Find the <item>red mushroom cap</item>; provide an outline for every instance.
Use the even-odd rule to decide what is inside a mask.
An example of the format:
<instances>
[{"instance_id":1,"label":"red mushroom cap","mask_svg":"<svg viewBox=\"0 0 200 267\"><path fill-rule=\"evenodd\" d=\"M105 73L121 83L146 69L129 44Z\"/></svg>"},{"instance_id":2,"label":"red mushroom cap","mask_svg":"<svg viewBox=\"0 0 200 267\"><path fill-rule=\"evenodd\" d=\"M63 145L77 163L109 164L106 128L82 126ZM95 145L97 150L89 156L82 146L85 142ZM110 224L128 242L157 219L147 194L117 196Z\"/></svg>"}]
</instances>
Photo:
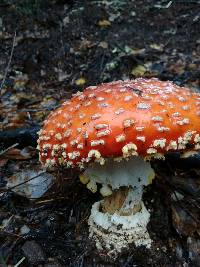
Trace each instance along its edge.
<instances>
[{"instance_id":1,"label":"red mushroom cap","mask_svg":"<svg viewBox=\"0 0 200 267\"><path fill-rule=\"evenodd\" d=\"M169 151L182 151L188 149L200 150L200 93L194 92L187 88L178 86L170 82L164 82L154 78L150 79L139 78L135 80L120 81L103 84L86 88L83 92L76 93L71 99L66 101L56 110L52 112L44 124L43 128L39 133L38 145L40 152L40 161L48 167L62 165L73 167L77 166L82 167L84 163L96 159L103 162L103 158L114 157L127 157L131 155L139 155L145 157L162 155Z\"/></svg>"}]
</instances>

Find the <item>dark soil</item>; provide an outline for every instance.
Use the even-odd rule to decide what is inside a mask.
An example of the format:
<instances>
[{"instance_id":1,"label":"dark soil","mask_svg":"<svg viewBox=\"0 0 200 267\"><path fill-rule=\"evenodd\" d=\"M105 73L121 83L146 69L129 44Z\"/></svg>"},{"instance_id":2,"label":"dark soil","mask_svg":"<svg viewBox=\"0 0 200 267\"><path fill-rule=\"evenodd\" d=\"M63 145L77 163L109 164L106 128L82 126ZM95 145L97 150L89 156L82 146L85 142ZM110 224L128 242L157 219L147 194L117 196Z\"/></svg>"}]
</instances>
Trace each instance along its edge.
<instances>
[{"instance_id":1,"label":"dark soil","mask_svg":"<svg viewBox=\"0 0 200 267\"><path fill-rule=\"evenodd\" d=\"M74 93L82 90L87 86L115 80L139 77L157 77L162 80L171 80L178 84L200 89L200 1L163 1L139 0L135 1L121 0L106 1L22 0L0 0L0 78L1 82L0 121L1 132L13 131L6 139L0 139L1 148L0 159L0 266L15 266L18 262L20 267L37 266L85 266L136 266L140 267L153 266L200 266L200 205L199 201L200 183L200 159L198 155L189 159L180 159L177 155L169 156L165 162L153 162L158 177L144 194L145 203L151 214L151 220L148 227L153 243L151 250L131 247L129 251L124 253L114 262L105 255L100 255L91 240L88 239L88 230L87 219L90 213L91 205L100 198L100 195L90 193L78 180L78 175L73 171L56 172L57 183L40 199L32 201L22 197L6 189L6 182L9 177L18 171L39 166L34 136L27 139L18 139L18 131L22 128L34 130L39 128L49 112ZM22 148L30 146L28 152L29 157L22 155ZM22 225L28 227L29 231L25 235L21 229ZM9 146L17 143L20 144L6 151Z\"/></svg>"}]
</instances>

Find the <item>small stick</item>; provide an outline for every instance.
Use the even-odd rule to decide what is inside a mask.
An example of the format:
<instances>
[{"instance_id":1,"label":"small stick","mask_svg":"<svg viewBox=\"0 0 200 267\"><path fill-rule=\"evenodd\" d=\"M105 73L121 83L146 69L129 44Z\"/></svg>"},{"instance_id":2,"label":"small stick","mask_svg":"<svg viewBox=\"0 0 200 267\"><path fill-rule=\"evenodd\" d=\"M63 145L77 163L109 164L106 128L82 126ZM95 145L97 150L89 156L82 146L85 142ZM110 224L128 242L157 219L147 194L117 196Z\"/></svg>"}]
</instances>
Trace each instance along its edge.
<instances>
[{"instance_id":1,"label":"small stick","mask_svg":"<svg viewBox=\"0 0 200 267\"><path fill-rule=\"evenodd\" d=\"M11 63L11 62L13 55L14 49L16 38L16 32L15 30L13 40L12 47L9 59L5 72L2 82L0 87L0 91L1 91L3 87L8 73Z\"/></svg>"},{"instance_id":2,"label":"small stick","mask_svg":"<svg viewBox=\"0 0 200 267\"><path fill-rule=\"evenodd\" d=\"M27 258L23 257L18 263L13 266L16 267L17 267Z\"/></svg>"},{"instance_id":3,"label":"small stick","mask_svg":"<svg viewBox=\"0 0 200 267\"><path fill-rule=\"evenodd\" d=\"M11 146L0 152L0 156L1 156L7 152L9 150L19 145L19 143L16 143Z\"/></svg>"}]
</instances>

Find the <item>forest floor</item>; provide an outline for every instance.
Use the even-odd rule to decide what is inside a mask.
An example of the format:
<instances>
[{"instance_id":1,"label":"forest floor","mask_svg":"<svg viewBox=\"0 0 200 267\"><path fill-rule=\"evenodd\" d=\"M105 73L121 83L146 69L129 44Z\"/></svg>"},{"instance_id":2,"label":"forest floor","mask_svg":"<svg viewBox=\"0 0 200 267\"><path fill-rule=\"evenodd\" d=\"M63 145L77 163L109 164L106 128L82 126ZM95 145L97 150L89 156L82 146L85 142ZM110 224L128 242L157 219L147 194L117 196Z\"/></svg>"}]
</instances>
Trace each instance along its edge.
<instances>
[{"instance_id":1,"label":"forest floor","mask_svg":"<svg viewBox=\"0 0 200 267\"><path fill-rule=\"evenodd\" d=\"M148 250L143 247L136 248L132 245L128 251L121 254L115 262L97 251L93 243L88 237L88 227L87 222L92 204L102 197L98 194L92 194L79 182L78 174L73 171L53 172L56 182L40 199L28 199L18 194L17 188L7 189L7 182L12 184L17 175L21 177L23 173L29 171L33 172L41 169L36 148L36 133L49 113L74 93L82 90L87 86L115 80L140 77L156 77L162 80L170 80L179 85L184 85L196 89L200 89L200 1L165 1L139 0L135 1L121 0L106 1L40 0L1 0L0 6L0 152L0 267L17 266L23 267L36 266L52 267L67 266L77 267L124 266L157 266L167 267L176 266L200 266L200 156L181 160L178 155L170 156L163 162L156 161L152 163L157 176L152 185L147 188L144 195L144 201L151 214L148 230L153 241L152 249Z\"/></svg>"}]
</instances>

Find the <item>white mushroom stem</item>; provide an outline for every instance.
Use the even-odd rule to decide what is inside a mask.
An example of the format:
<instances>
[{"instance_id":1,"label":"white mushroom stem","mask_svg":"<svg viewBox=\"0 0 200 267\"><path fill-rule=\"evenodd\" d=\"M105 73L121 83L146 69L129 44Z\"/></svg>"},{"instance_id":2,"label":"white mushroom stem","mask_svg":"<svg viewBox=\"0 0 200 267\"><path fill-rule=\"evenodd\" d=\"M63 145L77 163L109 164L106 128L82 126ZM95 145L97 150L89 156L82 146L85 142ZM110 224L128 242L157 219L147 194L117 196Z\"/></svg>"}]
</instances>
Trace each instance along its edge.
<instances>
[{"instance_id":1,"label":"white mushroom stem","mask_svg":"<svg viewBox=\"0 0 200 267\"><path fill-rule=\"evenodd\" d=\"M114 256L124 248L128 247L130 243L134 243L137 246L143 245L149 247L151 244L151 240L147 231L147 225L149 221L150 214L145 207L142 199L143 187L150 184L155 175L153 170L148 162L145 162L142 158L134 156L127 161L123 160L119 162L114 161L111 159L107 160L103 166L96 163L92 165L84 172L83 176L88 178L88 189L91 185L95 185L95 189L98 183L103 185L100 191L104 198L103 200L94 204L92 208L89 220L90 230L90 235L95 240L97 248L105 251L113 256ZM95 191L92 187L91 191Z\"/></svg>"}]
</instances>

